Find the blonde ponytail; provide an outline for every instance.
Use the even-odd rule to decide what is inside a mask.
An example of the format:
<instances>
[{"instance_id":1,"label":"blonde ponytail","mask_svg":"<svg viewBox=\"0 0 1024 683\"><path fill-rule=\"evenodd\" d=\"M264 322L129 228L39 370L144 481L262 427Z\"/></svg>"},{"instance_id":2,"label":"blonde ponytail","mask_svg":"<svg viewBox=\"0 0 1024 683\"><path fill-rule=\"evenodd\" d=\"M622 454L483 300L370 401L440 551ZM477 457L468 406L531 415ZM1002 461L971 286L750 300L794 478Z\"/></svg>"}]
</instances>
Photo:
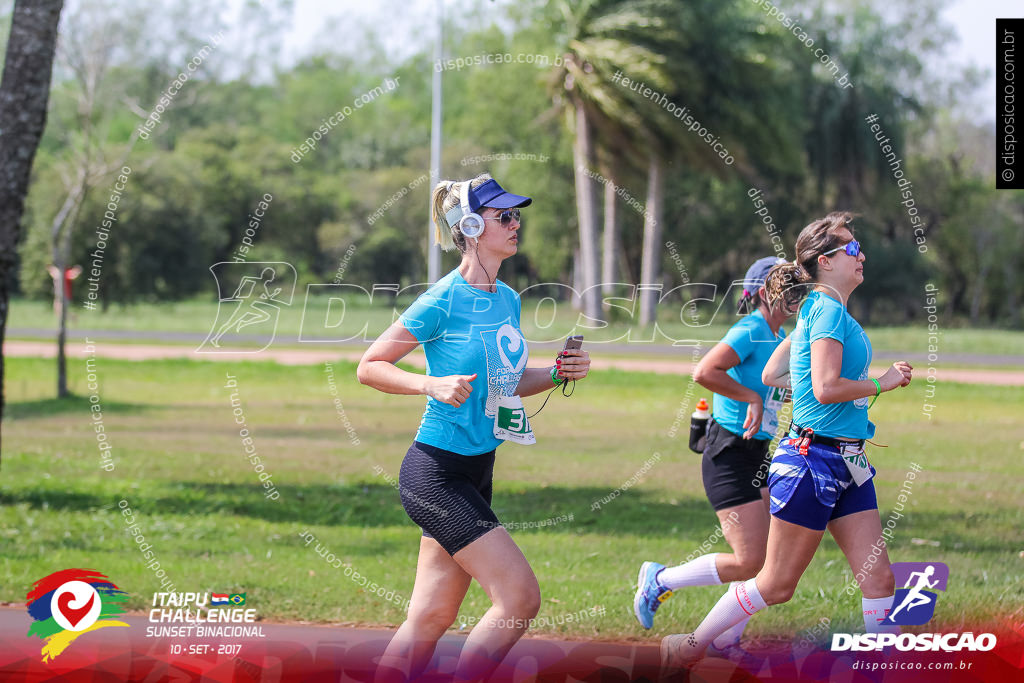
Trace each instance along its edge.
<instances>
[{"instance_id":1,"label":"blonde ponytail","mask_svg":"<svg viewBox=\"0 0 1024 683\"><path fill-rule=\"evenodd\" d=\"M435 244L439 244L444 251L449 251L453 248L458 248L460 252L465 252L467 246L466 239L456 226L449 225L446 216L447 212L461 205L461 197L459 193L461 181L443 180L436 185L431 194L431 213L435 228ZM470 187L475 188L492 178L490 174L484 173L470 180Z\"/></svg>"},{"instance_id":2,"label":"blonde ponytail","mask_svg":"<svg viewBox=\"0 0 1024 683\"><path fill-rule=\"evenodd\" d=\"M445 252L451 250L454 246L450 227L447 222L445 204L452 204L447 200L455 194L454 188L457 182L449 180L440 181L433 190L431 196L431 207L432 217L435 227L435 244L439 244Z\"/></svg>"}]
</instances>

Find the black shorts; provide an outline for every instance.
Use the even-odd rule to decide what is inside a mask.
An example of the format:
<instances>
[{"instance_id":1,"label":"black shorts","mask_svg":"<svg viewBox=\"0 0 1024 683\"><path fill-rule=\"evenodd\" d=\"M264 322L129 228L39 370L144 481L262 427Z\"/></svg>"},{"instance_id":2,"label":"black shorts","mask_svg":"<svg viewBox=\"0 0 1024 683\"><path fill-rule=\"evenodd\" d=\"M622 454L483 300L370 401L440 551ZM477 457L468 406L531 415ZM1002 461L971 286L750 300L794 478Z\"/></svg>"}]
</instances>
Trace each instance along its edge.
<instances>
[{"instance_id":1,"label":"black shorts","mask_svg":"<svg viewBox=\"0 0 1024 683\"><path fill-rule=\"evenodd\" d=\"M771 458L768 452L770 440L743 439L722 427L712 419L708 425L706 444L702 459L702 472L704 487L708 500L716 511L762 499L761 488L766 487Z\"/></svg>"},{"instance_id":2,"label":"black shorts","mask_svg":"<svg viewBox=\"0 0 1024 683\"><path fill-rule=\"evenodd\" d=\"M408 450L401 466L399 477L399 490L402 504L409 517L423 529L423 535L436 540L451 556L500 524L491 507L493 470L495 451L475 456L465 456L415 441Z\"/></svg>"}]
</instances>

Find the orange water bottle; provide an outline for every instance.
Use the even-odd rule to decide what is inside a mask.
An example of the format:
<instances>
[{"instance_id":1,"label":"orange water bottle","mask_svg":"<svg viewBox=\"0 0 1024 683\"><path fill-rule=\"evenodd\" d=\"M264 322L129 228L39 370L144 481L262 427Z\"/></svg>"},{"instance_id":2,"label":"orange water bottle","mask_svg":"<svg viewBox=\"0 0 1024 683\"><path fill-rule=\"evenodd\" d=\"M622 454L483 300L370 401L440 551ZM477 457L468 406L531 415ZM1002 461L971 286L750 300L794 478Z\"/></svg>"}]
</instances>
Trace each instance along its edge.
<instances>
[{"instance_id":1,"label":"orange water bottle","mask_svg":"<svg viewBox=\"0 0 1024 683\"><path fill-rule=\"evenodd\" d=\"M708 407L708 403L704 398L700 398L697 404L696 409L691 416L689 443L689 448L696 453L703 453L705 445L708 423L711 417Z\"/></svg>"}]
</instances>

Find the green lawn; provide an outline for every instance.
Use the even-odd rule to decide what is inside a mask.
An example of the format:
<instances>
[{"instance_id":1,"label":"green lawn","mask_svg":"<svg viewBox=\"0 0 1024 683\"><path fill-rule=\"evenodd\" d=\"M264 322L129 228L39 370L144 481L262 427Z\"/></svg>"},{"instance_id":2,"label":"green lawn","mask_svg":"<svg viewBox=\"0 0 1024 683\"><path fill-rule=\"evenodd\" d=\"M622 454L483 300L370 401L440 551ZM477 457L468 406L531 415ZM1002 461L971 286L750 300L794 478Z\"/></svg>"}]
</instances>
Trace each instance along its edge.
<instances>
[{"instance_id":1,"label":"green lawn","mask_svg":"<svg viewBox=\"0 0 1024 683\"><path fill-rule=\"evenodd\" d=\"M559 340L572 333L583 333L590 345L604 342L635 343L638 352L642 352L644 343L670 344L676 340L699 340L712 344L720 339L737 317L725 307L710 323L711 305L707 305L701 328L687 325L678 306L673 309L667 303L659 308L658 328L633 324L619 316L612 319L607 328L595 330L593 325L576 327L580 322L580 313L564 302L554 308L550 301L528 299L523 302L522 330L529 341ZM304 303L301 291L292 305L281 307L274 346L299 345L300 331L308 338L335 335L337 339L359 338L364 327L370 340L387 327L409 302L408 298L399 299L395 307L360 305L358 301L348 302L343 315L337 304L329 307L326 298L313 297ZM218 314L217 301L191 301L111 307L107 312L77 308L69 329L129 330L208 333ZM958 327L943 322L939 347L941 353L963 353L1024 355L1024 331ZM875 351L905 351L919 354L928 352L928 334L923 326L868 327ZM7 328L56 329L51 303L37 301L13 300ZM246 328L242 333L263 333L261 327ZM226 309L221 314L221 321L226 319ZM315 348L323 344L304 344ZM139 343L153 343L143 339Z\"/></svg>"},{"instance_id":2,"label":"green lawn","mask_svg":"<svg viewBox=\"0 0 1024 683\"><path fill-rule=\"evenodd\" d=\"M73 358L68 370L76 399L52 400L53 361L15 358L7 360L7 405L0 489L0 601L22 601L32 582L55 570L76 566L99 569L132 594L130 608L144 609L159 585L129 536L117 505L123 498L136 514L138 526L178 591L248 591L249 604L265 618L394 625L403 619L399 603L411 591L419 531L407 520L392 484L423 407L419 397L386 396L356 384L353 364L333 365L338 394L353 432L349 433L332 400L323 366L287 367L269 363L123 362L100 358L96 365L104 424L114 448L115 470L103 472L90 418L84 361ZM496 469L495 508L503 522L537 521L573 514L572 522L513 532L539 577L544 599L542 619L604 607L604 615L538 630L587 637L654 637L692 627L722 593L721 587L684 589L666 604L648 636L632 618L631 602L637 566L645 558L678 563L715 532L716 521L700 484L699 459L684 446L692 400L683 405L688 378L606 371L594 373L568 400L557 394L533 423L539 442L535 447L503 446ZM951 566L949 591L939 600L937 620L952 625L1020 615L1024 542L1021 479L1016 473L1024 440L1019 389L947 384L938 386L934 419L922 418L924 383L881 397L872 413L883 448L871 450L885 520L912 461L923 465L890 551L896 561L942 560ZM859 628L861 602L842 593L852 576L833 541L827 538L790 604L764 612L749 627L752 634L793 634L829 616L834 631ZM228 373L236 376L244 419L281 499L268 500L243 449L225 381ZM594 513L590 506L630 480L646 461L654 464L642 480ZM391 603L345 577L346 566L397 595ZM478 618L488 601L474 584L461 614ZM306 531L344 564L336 570L299 536ZM668 436L678 411L685 414L675 437Z\"/></svg>"}]
</instances>

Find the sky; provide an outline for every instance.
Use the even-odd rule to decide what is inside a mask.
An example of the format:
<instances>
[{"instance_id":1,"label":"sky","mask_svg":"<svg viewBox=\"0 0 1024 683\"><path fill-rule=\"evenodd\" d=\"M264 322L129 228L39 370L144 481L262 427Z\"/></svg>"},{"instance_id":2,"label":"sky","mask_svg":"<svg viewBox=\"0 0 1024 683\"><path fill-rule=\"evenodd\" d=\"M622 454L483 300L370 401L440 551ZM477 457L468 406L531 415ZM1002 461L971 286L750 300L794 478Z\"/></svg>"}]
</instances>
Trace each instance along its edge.
<instances>
[{"instance_id":1,"label":"sky","mask_svg":"<svg viewBox=\"0 0 1024 683\"><path fill-rule=\"evenodd\" d=\"M975 98L980 108L979 115L983 114L986 120L995 120L995 18L1024 17L1024 4L1018 0L958 0L944 12L945 19L955 27L960 37L958 44L950 46L949 55L952 62L963 64L973 64L988 70L988 75L985 84Z\"/></svg>"},{"instance_id":2,"label":"sky","mask_svg":"<svg viewBox=\"0 0 1024 683\"><path fill-rule=\"evenodd\" d=\"M284 33L284 57L286 62L299 58L321 47L331 46L339 34L350 31L373 32L390 55L400 58L412 53L432 34L439 0L294 0L290 25ZM949 47L946 57L952 64L972 64L988 72L984 87L977 92L965 95L976 105L976 115L983 120L995 120L994 88L995 17L1024 17L1024 4L1018 0L953 0L942 15L959 33L959 41ZM491 0L443 0L447 13L458 12L460 7L484 7L495 2ZM245 2L261 2L261 0L231 0L224 16L225 21L230 24ZM776 0L776 6L785 11L786 0ZM273 0L262 0L261 4L273 4Z\"/></svg>"}]
</instances>

